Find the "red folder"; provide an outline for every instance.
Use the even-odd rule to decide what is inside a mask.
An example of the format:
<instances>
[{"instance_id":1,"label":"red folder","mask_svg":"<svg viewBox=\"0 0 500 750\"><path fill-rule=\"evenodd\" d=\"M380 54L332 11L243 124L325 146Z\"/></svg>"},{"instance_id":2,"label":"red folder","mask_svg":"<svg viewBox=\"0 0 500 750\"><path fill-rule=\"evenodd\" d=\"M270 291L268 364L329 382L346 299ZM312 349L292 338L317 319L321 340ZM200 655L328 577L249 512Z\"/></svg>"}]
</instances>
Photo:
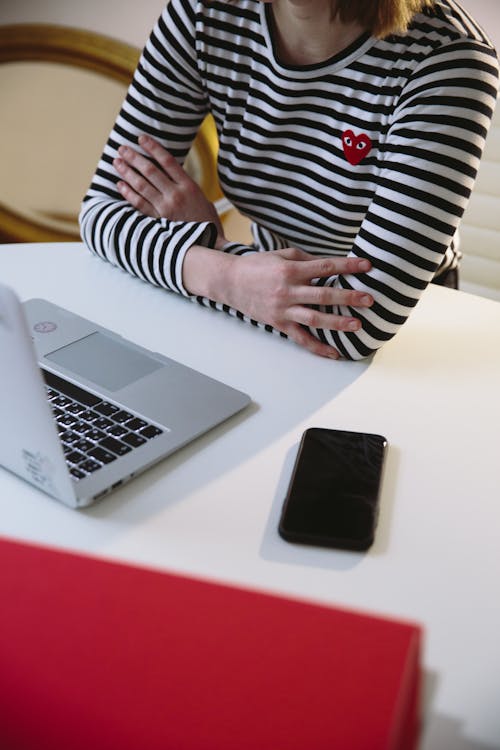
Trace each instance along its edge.
<instances>
[{"instance_id":1,"label":"red folder","mask_svg":"<svg viewBox=\"0 0 500 750\"><path fill-rule=\"evenodd\" d=\"M421 629L411 624L308 603L0 539L0 747L5 750L408 750L417 747Z\"/></svg>"}]
</instances>

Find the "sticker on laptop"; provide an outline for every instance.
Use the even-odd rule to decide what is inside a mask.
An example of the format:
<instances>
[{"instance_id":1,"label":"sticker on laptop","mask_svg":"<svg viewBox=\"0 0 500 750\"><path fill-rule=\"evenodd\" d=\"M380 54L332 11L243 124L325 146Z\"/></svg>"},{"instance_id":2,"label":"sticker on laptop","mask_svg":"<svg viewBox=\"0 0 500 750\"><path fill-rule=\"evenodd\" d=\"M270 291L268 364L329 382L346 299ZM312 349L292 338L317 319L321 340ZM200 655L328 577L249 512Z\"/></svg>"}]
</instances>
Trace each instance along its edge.
<instances>
[{"instance_id":1,"label":"sticker on laptop","mask_svg":"<svg viewBox=\"0 0 500 750\"><path fill-rule=\"evenodd\" d=\"M34 324L33 329L38 333L49 333L55 331L57 328L57 324L51 321L41 321Z\"/></svg>"}]
</instances>

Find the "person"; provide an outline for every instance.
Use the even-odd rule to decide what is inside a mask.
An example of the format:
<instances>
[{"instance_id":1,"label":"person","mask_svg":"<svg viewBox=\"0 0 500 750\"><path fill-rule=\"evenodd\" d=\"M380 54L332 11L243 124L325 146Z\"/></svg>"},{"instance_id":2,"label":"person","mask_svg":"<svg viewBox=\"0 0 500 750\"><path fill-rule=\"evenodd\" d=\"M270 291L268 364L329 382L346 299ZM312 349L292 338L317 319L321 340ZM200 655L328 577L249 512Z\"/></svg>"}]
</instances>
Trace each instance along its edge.
<instances>
[{"instance_id":1,"label":"person","mask_svg":"<svg viewBox=\"0 0 500 750\"><path fill-rule=\"evenodd\" d=\"M472 191L498 92L498 60L490 40L457 0L170 0L150 35L79 215L83 240L94 253L145 280L288 337L315 354L335 358L359 359L371 355L399 331L430 281L447 284L459 265L457 230ZM227 241L217 213L181 165L206 114L213 114L219 137L218 171L223 192L240 212L252 220L252 245Z\"/></svg>"}]
</instances>

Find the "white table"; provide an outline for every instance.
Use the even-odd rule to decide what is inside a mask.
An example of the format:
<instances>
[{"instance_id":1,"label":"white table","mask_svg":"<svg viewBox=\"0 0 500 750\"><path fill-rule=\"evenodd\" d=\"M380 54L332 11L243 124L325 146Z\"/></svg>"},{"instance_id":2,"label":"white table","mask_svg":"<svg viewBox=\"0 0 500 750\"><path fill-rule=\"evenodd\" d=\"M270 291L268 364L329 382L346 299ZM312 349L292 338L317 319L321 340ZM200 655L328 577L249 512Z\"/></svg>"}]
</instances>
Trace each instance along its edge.
<instances>
[{"instance_id":1,"label":"white table","mask_svg":"<svg viewBox=\"0 0 500 750\"><path fill-rule=\"evenodd\" d=\"M500 599L497 586L500 567L500 303L436 287L430 287L402 332L369 362L333 362L314 357L293 344L134 279L92 256L80 244L0 246L0 279L17 290L22 299L40 296L89 317L137 342L248 392L255 403L247 410L152 469L89 510L73 512L5 471L0 470L0 534L166 570L172 570L419 622L425 626L426 718L421 750L492 750L500 747ZM299 437L309 425L385 433L390 443L376 543L368 554L318 550L287 544L276 533L277 522Z\"/></svg>"}]
</instances>

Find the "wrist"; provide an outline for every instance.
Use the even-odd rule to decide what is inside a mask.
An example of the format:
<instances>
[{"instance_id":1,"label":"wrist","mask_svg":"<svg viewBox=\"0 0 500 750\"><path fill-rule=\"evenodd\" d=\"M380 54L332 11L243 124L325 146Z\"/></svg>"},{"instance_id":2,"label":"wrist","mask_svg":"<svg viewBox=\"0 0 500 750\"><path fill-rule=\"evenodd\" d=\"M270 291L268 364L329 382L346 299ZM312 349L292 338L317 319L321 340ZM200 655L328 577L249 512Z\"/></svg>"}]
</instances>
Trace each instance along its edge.
<instances>
[{"instance_id":1,"label":"wrist","mask_svg":"<svg viewBox=\"0 0 500 750\"><path fill-rule=\"evenodd\" d=\"M182 276L183 284L188 293L195 296L202 296L223 304L230 304L228 296L231 284L232 267L238 258L216 250L199 245L193 245L187 252L184 258L182 270Z\"/></svg>"},{"instance_id":2,"label":"wrist","mask_svg":"<svg viewBox=\"0 0 500 750\"><path fill-rule=\"evenodd\" d=\"M224 249L225 245L229 242L222 232L217 235L217 238L214 246L216 250L221 251Z\"/></svg>"}]
</instances>

